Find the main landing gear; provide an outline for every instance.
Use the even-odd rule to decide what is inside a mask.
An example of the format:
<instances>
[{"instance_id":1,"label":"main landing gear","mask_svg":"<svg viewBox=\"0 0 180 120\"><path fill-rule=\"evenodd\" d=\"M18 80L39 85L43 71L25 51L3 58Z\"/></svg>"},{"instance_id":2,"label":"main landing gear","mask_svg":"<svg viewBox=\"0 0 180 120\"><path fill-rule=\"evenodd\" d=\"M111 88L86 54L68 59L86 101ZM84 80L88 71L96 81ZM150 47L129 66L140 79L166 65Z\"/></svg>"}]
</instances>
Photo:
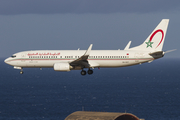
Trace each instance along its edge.
<instances>
[{"instance_id":1,"label":"main landing gear","mask_svg":"<svg viewBox=\"0 0 180 120\"><path fill-rule=\"evenodd\" d=\"M87 72L89 75L93 74L93 70L89 69ZM86 76L86 71L82 69L81 74L82 75L84 76L85 74Z\"/></svg>"}]
</instances>

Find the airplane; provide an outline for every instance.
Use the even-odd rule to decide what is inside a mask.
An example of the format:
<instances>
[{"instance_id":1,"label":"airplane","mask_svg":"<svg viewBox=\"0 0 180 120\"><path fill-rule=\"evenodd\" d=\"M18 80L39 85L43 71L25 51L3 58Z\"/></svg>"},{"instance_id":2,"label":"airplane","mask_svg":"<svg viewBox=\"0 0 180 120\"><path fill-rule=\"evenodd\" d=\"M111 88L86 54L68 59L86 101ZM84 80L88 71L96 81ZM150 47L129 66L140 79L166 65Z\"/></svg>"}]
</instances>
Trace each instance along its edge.
<instances>
[{"instance_id":1,"label":"airplane","mask_svg":"<svg viewBox=\"0 0 180 120\"><path fill-rule=\"evenodd\" d=\"M157 26L142 44L138 46L130 48L131 41L129 41L129 42L123 50L117 49L119 50L92 50L92 48L93 44L90 44L89 48L86 50L39 50L27 51L19 52L14 54L10 57L4 60L4 62L12 66L16 69L21 69L20 74L23 74L23 68L54 68L55 71L64 71L77 70L81 70L81 75L86 75L86 71L83 69L88 69L87 72L89 75L93 74L93 70L91 69L98 68L104 68L123 67L135 65L140 64L147 62L151 62L156 59L163 57L166 52L162 51L163 46L167 29L169 21L169 19L162 19L160 23Z\"/></svg>"}]
</instances>

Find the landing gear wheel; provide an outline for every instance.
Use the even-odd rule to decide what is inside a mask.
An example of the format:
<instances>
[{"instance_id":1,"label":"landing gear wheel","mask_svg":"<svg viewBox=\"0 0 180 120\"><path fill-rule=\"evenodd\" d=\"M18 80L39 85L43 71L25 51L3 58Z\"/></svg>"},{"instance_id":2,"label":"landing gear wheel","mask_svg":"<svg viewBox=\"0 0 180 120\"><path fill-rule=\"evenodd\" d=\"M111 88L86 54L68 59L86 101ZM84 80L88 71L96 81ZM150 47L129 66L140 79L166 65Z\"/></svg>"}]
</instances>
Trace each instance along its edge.
<instances>
[{"instance_id":1,"label":"landing gear wheel","mask_svg":"<svg viewBox=\"0 0 180 120\"><path fill-rule=\"evenodd\" d=\"M23 74L23 71L20 71L20 74Z\"/></svg>"},{"instance_id":2,"label":"landing gear wheel","mask_svg":"<svg viewBox=\"0 0 180 120\"><path fill-rule=\"evenodd\" d=\"M84 70L82 70L81 73L81 75L84 75L82 76L86 75L86 71Z\"/></svg>"},{"instance_id":3,"label":"landing gear wheel","mask_svg":"<svg viewBox=\"0 0 180 120\"><path fill-rule=\"evenodd\" d=\"M89 75L93 74L93 70L88 69L90 70L87 71Z\"/></svg>"}]
</instances>

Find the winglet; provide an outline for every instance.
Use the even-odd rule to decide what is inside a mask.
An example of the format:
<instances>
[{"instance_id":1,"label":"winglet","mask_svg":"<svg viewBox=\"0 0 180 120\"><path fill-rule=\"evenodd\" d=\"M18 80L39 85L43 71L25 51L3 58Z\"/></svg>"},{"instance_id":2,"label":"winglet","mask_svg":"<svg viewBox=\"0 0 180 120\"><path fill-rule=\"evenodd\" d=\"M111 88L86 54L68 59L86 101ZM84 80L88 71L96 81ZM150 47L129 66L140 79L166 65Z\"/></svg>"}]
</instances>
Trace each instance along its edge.
<instances>
[{"instance_id":1,"label":"winglet","mask_svg":"<svg viewBox=\"0 0 180 120\"><path fill-rule=\"evenodd\" d=\"M131 42L130 40L129 42L124 49L124 50L128 50L130 46Z\"/></svg>"},{"instance_id":2,"label":"winglet","mask_svg":"<svg viewBox=\"0 0 180 120\"><path fill-rule=\"evenodd\" d=\"M93 44L90 44L89 48L87 50L84 55L85 56L89 56L90 52L92 48Z\"/></svg>"}]
</instances>

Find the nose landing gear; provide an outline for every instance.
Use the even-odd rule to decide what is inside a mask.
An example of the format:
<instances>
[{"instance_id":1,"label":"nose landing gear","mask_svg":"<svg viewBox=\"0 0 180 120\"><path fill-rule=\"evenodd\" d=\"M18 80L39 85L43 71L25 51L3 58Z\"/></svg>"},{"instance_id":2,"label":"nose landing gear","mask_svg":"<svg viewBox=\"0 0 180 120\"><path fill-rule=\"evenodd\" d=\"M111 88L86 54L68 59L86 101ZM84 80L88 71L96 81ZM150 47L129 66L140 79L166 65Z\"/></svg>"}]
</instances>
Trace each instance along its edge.
<instances>
[{"instance_id":1,"label":"nose landing gear","mask_svg":"<svg viewBox=\"0 0 180 120\"><path fill-rule=\"evenodd\" d=\"M21 68L20 74L21 74L25 73L23 72L23 68Z\"/></svg>"}]
</instances>

